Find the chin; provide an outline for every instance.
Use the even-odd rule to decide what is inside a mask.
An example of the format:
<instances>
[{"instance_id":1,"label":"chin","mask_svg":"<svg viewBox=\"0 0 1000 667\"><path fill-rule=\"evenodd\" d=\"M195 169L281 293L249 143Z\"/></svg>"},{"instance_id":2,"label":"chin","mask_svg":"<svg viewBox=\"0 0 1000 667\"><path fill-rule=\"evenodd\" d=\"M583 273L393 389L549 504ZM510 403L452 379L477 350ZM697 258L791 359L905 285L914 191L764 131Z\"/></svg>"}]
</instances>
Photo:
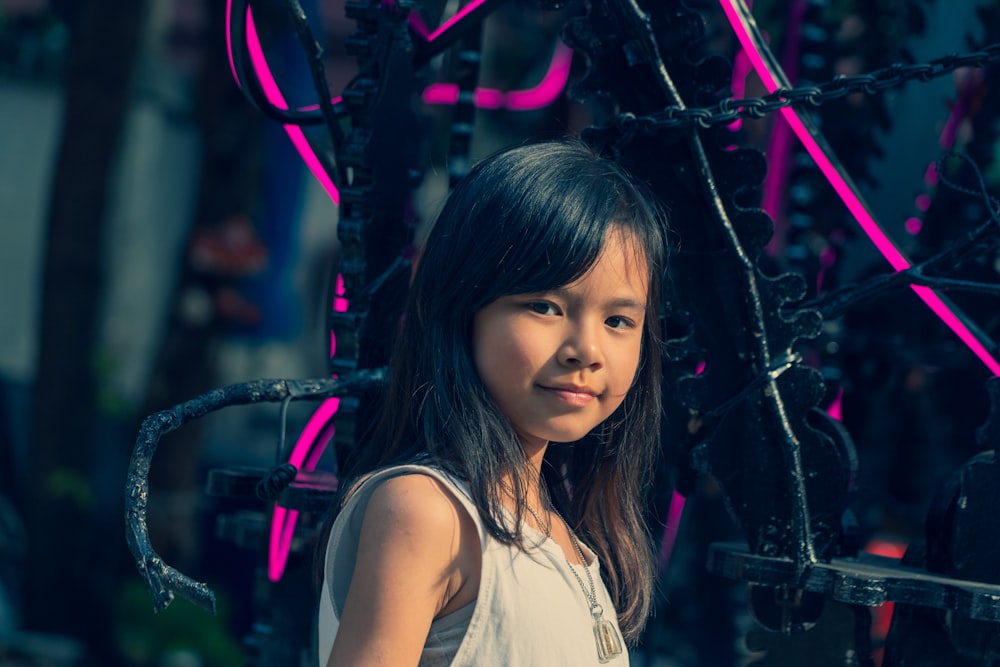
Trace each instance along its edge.
<instances>
[{"instance_id":1,"label":"chin","mask_svg":"<svg viewBox=\"0 0 1000 667\"><path fill-rule=\"evenodd\" d=\"M578 432L565 433L567 432L561 432L557 434L554 434L547 440L552 444L556 445L572 443L576 442L587 436L591 431L592 429L587 431L576 433Z\"/></svg>"}]
</instances>

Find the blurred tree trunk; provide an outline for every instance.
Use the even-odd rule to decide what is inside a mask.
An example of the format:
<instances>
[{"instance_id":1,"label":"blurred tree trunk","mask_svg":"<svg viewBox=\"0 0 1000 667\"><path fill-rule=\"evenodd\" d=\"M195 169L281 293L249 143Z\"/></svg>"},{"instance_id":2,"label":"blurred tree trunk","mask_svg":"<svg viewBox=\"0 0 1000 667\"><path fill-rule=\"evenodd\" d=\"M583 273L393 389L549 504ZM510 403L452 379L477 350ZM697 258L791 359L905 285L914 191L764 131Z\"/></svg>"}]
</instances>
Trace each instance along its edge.
<instances>
[{"instance_id":1,"label":"blurred tree trunk","mask_svg":"<svg viewBox=\"0 0 1000 667\"><path fill-rule=\"evenodd\" d=\"M24 591L25 629L58 633L85 639L91 648L104 646L109 627L111 591L94 589L106 582L94 575L120 545L99 544L101 532L95 532L93 473L96 449L95 435L96 385L92 358L103 279L102 241L111 178L130 98L136 59L140 46L146 2L142 0L81 0L78 4L67 59L62 135L53 175L43 273L39 356L34 398L32 460L28 515L29 547Z\"/></svg>"}]
</instances>

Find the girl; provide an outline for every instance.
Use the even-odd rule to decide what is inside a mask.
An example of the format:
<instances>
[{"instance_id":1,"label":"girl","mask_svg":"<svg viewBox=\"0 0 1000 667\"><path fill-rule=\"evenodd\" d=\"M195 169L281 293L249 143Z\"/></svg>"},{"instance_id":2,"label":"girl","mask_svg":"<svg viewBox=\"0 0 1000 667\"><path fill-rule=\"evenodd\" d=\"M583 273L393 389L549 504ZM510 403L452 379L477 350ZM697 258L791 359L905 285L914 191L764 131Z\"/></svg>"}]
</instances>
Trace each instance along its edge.
<instances>
[{"instance_id":1,"label":"girl","mask_svg":"<svg viewBox=\"0 0 1000 667\"><path fill-rule=\"evenodd\" d=\"M657 308L666 247L662 222L655 208L616 165L575 142L552 142L511 148L479 163L453 191L432 230L414 280L380 418L355 470L366 473L350 487L324 545L318 648L320 665L556 665L629 664L622 639L635 641L645 622L652 592L653 559L643 519L643 495L658 442L660 405L660 364Z\"/></svg>"}]
</instances>

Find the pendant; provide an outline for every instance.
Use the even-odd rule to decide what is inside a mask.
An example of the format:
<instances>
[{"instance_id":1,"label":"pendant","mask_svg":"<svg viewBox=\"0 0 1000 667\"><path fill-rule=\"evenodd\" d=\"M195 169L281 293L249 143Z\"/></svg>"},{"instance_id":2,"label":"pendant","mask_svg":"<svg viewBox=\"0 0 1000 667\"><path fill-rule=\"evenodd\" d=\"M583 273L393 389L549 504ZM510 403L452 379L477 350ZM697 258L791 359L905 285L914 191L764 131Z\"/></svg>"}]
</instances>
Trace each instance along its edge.
<instances>
[{"instance_id":1,"label":"pendant","mask_svg":"<svg viewBox=\"0 0 1000 667\"><path fill-rule=\"evenodd\" d=\"M614 625L603 618L603 611L598 604L592 611L594 621L593 630L597 647L599 663L606 663L623 653L622 642Z\"/></svg>"}]
</instances>

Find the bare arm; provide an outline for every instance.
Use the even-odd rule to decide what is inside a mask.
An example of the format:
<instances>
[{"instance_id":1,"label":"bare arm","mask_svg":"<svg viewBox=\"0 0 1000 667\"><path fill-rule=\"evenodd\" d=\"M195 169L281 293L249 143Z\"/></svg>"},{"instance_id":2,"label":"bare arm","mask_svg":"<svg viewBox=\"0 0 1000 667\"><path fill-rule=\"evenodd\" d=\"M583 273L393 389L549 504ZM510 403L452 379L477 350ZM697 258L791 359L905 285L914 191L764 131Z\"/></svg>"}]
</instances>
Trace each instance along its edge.
<instances>
[{"instance_id":1,"label":"bare arm","mask_svg":"<svg viewBox=\"0 0 1000 667\"><path fill-rule=\"evenodd\" d=\"M381 665L403 666L417 664L432 620L475 598L478 588L480 554L478 533L471 519L455 498L435 480L423 475L406 475L387 480L371 495L362 525L355 569L341 616L341 622L327 667L363 667Z\"/></svg>"}]
</instances>

